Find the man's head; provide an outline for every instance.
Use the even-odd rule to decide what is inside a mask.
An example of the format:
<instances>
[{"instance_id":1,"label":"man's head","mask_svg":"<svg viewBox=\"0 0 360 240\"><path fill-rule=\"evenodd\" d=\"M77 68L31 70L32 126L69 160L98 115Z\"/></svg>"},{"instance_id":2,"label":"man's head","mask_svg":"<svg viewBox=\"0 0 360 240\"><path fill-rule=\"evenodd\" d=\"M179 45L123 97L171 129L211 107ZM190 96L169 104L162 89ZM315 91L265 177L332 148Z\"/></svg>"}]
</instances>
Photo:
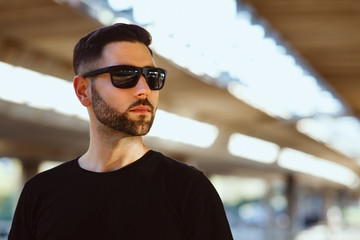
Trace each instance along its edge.
<instances>
[{"instance_id":1,"label":"man's head","mask_svg":"<svg viewBox=\"0 0 360 240\"><path fill-rule=\"evenodd\" d=\"M118 23L113 25L97 29L79 40L74 49L73 58L73 66L75 74L76 75L82 74L93 69L96 69L99 62L102 56L102 52L104 47L108 44L112 42L124 41L131 42L137 42L142 43L147 46L151 54L153 53L149 47L150 43L151 45L152 38L149 32L142 28L136 25L128 24Z\"/></svg>"},{"instance_id":2,"label":"man's head","mask_svg":"<svg viewBox=\"0 0 360 240\"><path fill-rule=\"evenodd\" d=\"M149 130L153 121L158 102L158 91L162 86L165 79L166 71L155 67L151 51L148 46L151 42L151 36L147 31L135 25L117 24L112 26L102 28L91 33L79 41L74 50L74 68L76 75L74 82L75 91L82 104L88 108L91 122L96 125L96 131L110 129L130 135L135 136L140 136L146 134Z\"/></svg>"}]
</instances>

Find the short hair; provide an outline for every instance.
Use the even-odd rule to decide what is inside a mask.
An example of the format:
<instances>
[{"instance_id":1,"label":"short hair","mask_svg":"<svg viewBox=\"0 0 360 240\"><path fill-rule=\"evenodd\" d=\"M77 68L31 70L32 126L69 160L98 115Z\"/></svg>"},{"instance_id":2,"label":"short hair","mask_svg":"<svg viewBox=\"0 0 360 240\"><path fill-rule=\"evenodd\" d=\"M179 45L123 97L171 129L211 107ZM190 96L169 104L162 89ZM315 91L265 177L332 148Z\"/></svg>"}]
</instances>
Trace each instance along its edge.
<instances>
[{"instance_id":1,"label":"short hair","mask_svg":"<svg viewBox=\"0 0 360 240\"><path fill-rule=\"evenodd\" d=\"M112 42L123 41L144 43L142 44L146 45L152 56L152 50L148 47L151 43L152 39L151 35L148 31L141 27L133 24L116 23L112 25L104 27L98 29L93 31L84 37L80 39L74 48L73 57L73 66L75 75L78 75L81 67L85 65L87 69L88 68L101 58L103 49L106 45Z\"/></svg>"}]
</instances>

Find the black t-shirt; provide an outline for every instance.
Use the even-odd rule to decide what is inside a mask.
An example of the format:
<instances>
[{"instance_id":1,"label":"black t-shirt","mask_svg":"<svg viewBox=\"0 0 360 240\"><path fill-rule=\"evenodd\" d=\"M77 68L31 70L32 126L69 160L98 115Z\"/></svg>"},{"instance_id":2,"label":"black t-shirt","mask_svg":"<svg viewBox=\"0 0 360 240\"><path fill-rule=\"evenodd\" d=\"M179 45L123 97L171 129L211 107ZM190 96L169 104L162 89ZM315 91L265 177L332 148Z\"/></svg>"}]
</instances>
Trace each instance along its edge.
<instances>
[{"instance_id":1,"label":"black t-shirt","mask_svg":"<svg viewBox=\"0 0 360 240\"><path fill-rule=\"evenodd\" d=\"M153 239L159 240L202 239L227 240L232 238L222 203L216 191L208 179L198 170L154 151L149 151L144 156L133 163L116 171L102 173L98 173L85 170L80 167L77 159L65 163L55 168L39 174L26 183L20 197L15 214L8 240L84 240L99 240L116 239L123 240Z\"/></svg>"}]
</instances>

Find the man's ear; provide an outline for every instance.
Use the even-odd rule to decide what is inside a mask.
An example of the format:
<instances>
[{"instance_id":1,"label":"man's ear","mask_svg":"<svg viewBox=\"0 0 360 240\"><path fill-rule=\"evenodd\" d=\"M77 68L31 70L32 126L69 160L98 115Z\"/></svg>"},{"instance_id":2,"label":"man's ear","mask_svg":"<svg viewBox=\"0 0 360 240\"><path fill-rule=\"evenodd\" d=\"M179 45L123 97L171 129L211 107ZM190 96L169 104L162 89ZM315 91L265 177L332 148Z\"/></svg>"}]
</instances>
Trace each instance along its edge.
<instances>
[{"instance_id":1,"label":"man's ear","mask_svg":"<svg viewBox=\"0 0 360 240\"><path fill-rule=\"evenodd\" d=\"M79 100L83 106L88 107L91 105L91 93L90 95L91 89L91 85L88 80L84 78L81 76L78 75L74 77L73 84L74 89L77 96Z\"/></svg>"}]
</instances>

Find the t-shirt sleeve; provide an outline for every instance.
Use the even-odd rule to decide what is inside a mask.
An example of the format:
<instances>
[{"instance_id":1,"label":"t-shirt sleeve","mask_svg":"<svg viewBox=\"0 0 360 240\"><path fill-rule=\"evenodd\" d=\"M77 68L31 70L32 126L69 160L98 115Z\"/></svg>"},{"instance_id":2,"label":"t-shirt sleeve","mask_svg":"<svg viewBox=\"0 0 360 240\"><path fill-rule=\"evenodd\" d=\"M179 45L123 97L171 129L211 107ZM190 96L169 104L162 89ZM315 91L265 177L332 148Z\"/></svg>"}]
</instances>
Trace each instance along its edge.
<instances>
[{"instance_id":1,"label":"t-shirt sleeve","mask_svg":"<svg viewBox=\"0 0 360 240\"><path fill-rule=\"evenodd\" d=\"M201 173L194 180L189 193L184 211L184 219L186 228L185 231L186 240L204 239L211 240L231 240L233 239L229 225L222 202L216 190L210 181Z\"/></svg>"},{"instance_id":2,"label":"t-shirt sleeve","mask_svg":"<svg viewBox=\"0 0 360 240\"><path fill-rule=\"evenodd\" d=\"M30 197L29 192L28 185L25 185L20 196L15 212L10 231L8 238L8 240L31 240L35 239L33 234L31 224L32 226L33 221L31 216L31 212Z\"/></svg>"}]
</instances>

